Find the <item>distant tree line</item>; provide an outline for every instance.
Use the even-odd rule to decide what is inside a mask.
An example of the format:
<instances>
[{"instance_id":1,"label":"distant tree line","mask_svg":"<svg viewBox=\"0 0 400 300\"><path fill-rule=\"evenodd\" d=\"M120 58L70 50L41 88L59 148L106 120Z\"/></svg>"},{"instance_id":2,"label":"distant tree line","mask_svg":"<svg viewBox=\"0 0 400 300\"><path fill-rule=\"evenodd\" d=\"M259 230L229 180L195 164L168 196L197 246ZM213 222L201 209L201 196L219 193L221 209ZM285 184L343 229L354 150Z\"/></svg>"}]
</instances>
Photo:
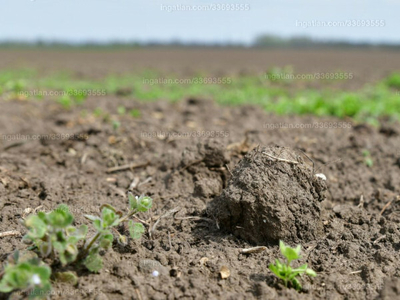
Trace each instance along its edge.
<instances>
[{"instance_id":1,"label":"distant tree line","mask_svg":"<svg viewBox=\"0 0 400 300\"><path fill-rule=\"evenodd\" d=\"M342 40L319 40L313 39L307 36L297 36L286 38L277 35L265 34L259 36L250 44L226 42L216 43L184 42L176 40L169 42L149 41L151 42L136 42L138 41L126 42L115 41L107 42L97 42L91 41L80 43L75 43L59 41L48 41L38 40L33 42L19 41L0 41L0 48L4 49L11 48L26 48L30 49L41 48L64 49L72 49L76 48L81 49L125 49L145 47L194 47L199 48L203 47L210 48L280 48L306 49L309 48L313 49L318 48L379 48L400 50L400 43L380 43L358 42L354 42Z\"/></svg>"},{"instance_id":2,"label":"distant tree line","mask_svg":"<svg viewBox=\"0 0 400 300\"><path fill-rule=\"evenodd\" d=\"M264 34L266 35L261 35L256 38L252 46L260 48L264 47L269 48L383 48L400 49L400 43L381 43L357 42L353 42L342 40L316 40L311 38L307 36L296 36L289 38L285 38L275 35Z\"/></svg>"}]
</instances>

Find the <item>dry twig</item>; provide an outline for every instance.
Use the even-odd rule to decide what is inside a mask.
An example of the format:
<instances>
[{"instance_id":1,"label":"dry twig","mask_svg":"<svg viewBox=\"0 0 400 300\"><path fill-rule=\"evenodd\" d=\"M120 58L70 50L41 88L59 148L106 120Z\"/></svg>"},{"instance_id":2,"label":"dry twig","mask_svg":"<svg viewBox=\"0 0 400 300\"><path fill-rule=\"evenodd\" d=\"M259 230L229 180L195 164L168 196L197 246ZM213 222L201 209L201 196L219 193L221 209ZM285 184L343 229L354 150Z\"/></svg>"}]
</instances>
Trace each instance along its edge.
<instances>
[{"instance_id":1,"label":"dry twig","mask_svg":"<svg viewBox=\"0 0 400 300\"><path fill-rule=\"evenodd\" d=\"M376 244L383 239L386 238L386 235L383 235L381 236L374 241L373 244Z\"/></svg>"},{"instance_id":2,"label":"dry twig","mask_svg":"<svg viewBox=\"0 0 400 300\"><path fill-rule=\"evenodd\" d=\"M15 236L21 236L21 233L19 231L13 230L14 231L9 231L0 233L0 238L4 237Z\"/></svg>"},{"instance_id":3,"label":"dry twig","mask_svg":"<svg viewBox=\"0 0 400 300\"><path fill-rule=\"evenodd\" d=\"M360 197L359 203L357 207L362 208L363 208L364 204L364 197L362 194Z\"/></svg>"},{"instance_id":4,"label":"dry twig","mask_svg":"<svg viewBox=\"0 0 400 300\"><path fill-rule=\"evenodd\" d=\"M152 180L152 177L149 177L147 178L143 181L138 184L138 188L139 187L148 183Z\"/></svg>"},{"instance_id":5,"label":"dry twig","mask_svg":"<svg viewBox=\"0 0 400 300\"><path fill-rule=\"evenodd\" d=\"M245 254L258 253L266 250L268 248L264 246L258 246L256 247L249 248L245 249L243 249L239 252L242 254Z\"/></svg>"},{"instance_id":6,"label":"dry twig","mask_svg":"<svg viewBox=\"0 0 400 300\"><path fill-rule=\"evenodd\" d=\"M386 203L382 210L381 209L380 215L382 215L388 207L392 204L393 200L393 199L389 201L387 202L389 203Z\"/></svg>"},{"instance_id":7,"label":"dry twig","mask_svg":"<svg viewBox=\"0 0 400 300\"><path fill-rule=\"evenodd\" d=\"M139 300L143 300L142 296L141 295L140 290L137 288L135 288L135 291Z\"/></svg>"},{"instance_id":8,"label":"dry twig","mask_svg":"<svg viewBox=\"0 0 400 300\"><path fill-rule=\"evenodd\" d=\"M140 180L139 177L135 177L131 183L128 189L128 190L132 191L134 189L138 186Z\"/></svg>"},{"instance_id":9,"label":"dry twig","mask_svg":"<svg viewBox=\"0 0 400 300\"><path fill-rule=\"evenodd\" d=\"M132 163L120 166L118 166L107 169L106 173L111 173L120 171L124 171L129 169L133 169L147 166L149 163L150 162L146 162L144 163L140 163L138 164Z\"/></svg>"},{"instance_id":10,"label":"dry twig","mask_svg":"<svg viewBox=\"0 0 400 300\"><path fill-rule=\"evenodd\" d=\"M226 168L232 177L233 177L233 174L230 169L228 165L226 164L225 163Z\"/></svg>"},{"instance_id":11,"label":"dry twig","mask_svg":"<svg viewBox=\"0 0 400 300\"><path fill-rule=\"evenodd\" d=\"M215 221L211 219L203 217L195 216L190 216L188 217L174 217L174 219L179 220L191 220L189 219L196 220L203 220L214 223Z\"/></svg>"},{"instance_id":12,"label":"dry twig","mask_svg":"<svg viewBox=\"0 0 400 300\"><path fill-rule=\"evenodd\" d=\"M273 160L289 163L294 164L298 164L298 162L297 161L289 160L277 157L274 156L268 153L264 152L261 153L264 154L268 156L270 158L275 159Z\"/></svg>"},{"instance_id":13,"label":"dry twig","mask_svg":"<svg viewBox=\"0 0 400 300\"><path fill-rule=\"evenodd\" d=\"M171 235L169 231L168 230L168 234L169 244L170 250L172 250L172 246Z\"/></svg>"}]
</instances>

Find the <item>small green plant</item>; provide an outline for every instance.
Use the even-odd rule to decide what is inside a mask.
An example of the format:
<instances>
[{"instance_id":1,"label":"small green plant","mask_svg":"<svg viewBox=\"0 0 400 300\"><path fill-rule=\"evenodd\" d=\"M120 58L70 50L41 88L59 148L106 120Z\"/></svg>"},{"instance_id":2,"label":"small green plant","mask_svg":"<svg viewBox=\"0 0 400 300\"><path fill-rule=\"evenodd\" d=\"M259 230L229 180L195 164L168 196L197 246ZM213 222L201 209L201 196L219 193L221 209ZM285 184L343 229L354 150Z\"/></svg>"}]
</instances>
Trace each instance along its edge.
<instances>
[{"instance_id":1,"label":"small green plant","mask_svg":"<svg viewBox=\"0 0 400 300\"><path fill-rule=\"evenodd\" d=\"M72 97L66 94L61 96L57 99L57 102L62 105L64 109L69 109L74 105Z\"/></svg>"},{"instance_id":2,"label":"small green plant","mask_svg":"<svg viewBox=\"0 0 400 300\"><path fill-rule=\"evenodd\" d=\"M112 244L114 236L111 231L112 229L118 236L118 241L121 245L127 243L126 237L121 234L114 228L123 222L128 221L128 225L130 236L134 239L139 239L145 231L144 227L141 222L140 224L128 219L139 212L146 212L152 207L152 198L143 195L139 197L135 197L130 193L128 193L129 203L129 211L124 217L122 212L116 210L115 208L108 204L101 206L101 217L89 215L85 215L85 217L93 222L93 225L97 232L85 245L81 253L81 257L85 258L84 263L85 265L90 271L95 272L99 271L102 267L102 260L99 252L102 248L105 249L109 248Z\"/></svg>"},{"instance_id":3,"label":"small green plant","mask_svg":"<svg viewBox=\"0 0 400 300\"><path fill-rule=\"evenodd\" d=\"M309 276L315 277L317 275L316 272L308 268L306 264L296 268L291 268L291 262L300 258L301 247L299 244L296 248L292 248L284 244L284 242L280 240L279 244L281 253L286 259L286 263L282 263L280 260L276 259L274 264L269 264L269 269L279 278L283 280L285 287L288 287L288 282L297 290L301 290L302 287L299 281L296 277L305 273Z\"/></svg>"},{"instance_id":4,"label":"small green plant","mask_svg":"<svg viewBox=\"0 0 400 300\"><path fill-rule=\"evenodd\" d=\"M25 90L27 85L25 81L23 80L14 80L16 81L11 80L11 81L6 82L4 86L5 88L5 90L13 92L16 94L17 94L22 91Z\"/></svg>"},{"instance_id":5,"label":"small green plant","mask_svg":"<svg viewBox=\"0 0 400 300\"><path fill-rule=\"evenodd\" d=\"M33 243L37 248L42 258L51 257L53 258L57 254L63 266L76 260L78 253L78 242L85 239L88 229L86 225L82 225L78 228L71 225L75 219L69 211L68 205L60 205L53 211L49 213L40 212L36 215L31 215L24 221L24 225L29 229L23 240L27 240Z\"/></svg>"},{"instance_id":6,"label":"small green plant","mask_svg":"<svg viewBox=\"0 0 400 300\"><path fill-rule=\"evenodd\" d=\"M129 113L132 117L137 118L139 118L141 115L141 111L137 109L133 109L129 111Z\"/></svg>"},{"instance_id":7,"label":"small green plant","mask_svg":"<svg viewBox=\"0 0 400 300\"><path fill-rule=\"evenodd\" d=\"M386 83L388 87L400 89L400 73L392 73L391 75L386 78L385 83Z\"/></svg>"},{"instance_id":8,"label":"small green plant","mask_svg":"<svg viewBox=\"0 0 400 300\"><path fill-rule=\"evenodd\" d=\"M134 222L130 218L138 212L147 212L152 206L152 198L143 195L134 197L132 193L128 193L129 207L128 213L124 215L108 203L100 207L101 212L100 216L84 215L91 221L96 232L91 238L87 238L88 226L84 225L77 227L73 226L74 218L70 212L68 206L62 204L49 213L39 212L35 215L28 216L22 223L29 230L22 240L33 245L29 248L36 251L38 255L32 252L36 256L23 260L19 259L17 253L12 263L7 264L3 273L0 273L0 291L8 293L14 290L35 291L29 294L31 298L46 298L45 292L51 291L51 285L49 280L51 273L51 268L43 263L40 259L47 258L60 261L62 266L69 264L83 264L89 271L97 272L102 268L103 264L99 251L110 247L114 240L114 234L118 235L118 243L127 245L127 237L119 233L115 227L127 221L130 235L133 239L139 239L145 231L144 225ZM77 284L77 278L73 272L60 272L53 275L55 280Z\"/></svg>"},{"instance_id":9,"label":"small green plant","mask_svg":"<svg viewBox=\"0 0 400 300\"><path fill-rule=\"evenodd\" d=\"M117 111L119 115L123 115L126 114L126 108L123 106L118 106L117 109Z\"/></svg>"},{"instance_id":10,"label":"small green plant","mask_svg":"<svg viewBox=\"0 0 400 300\"><path fill-rule=\"evenodd\" d=\"M0 282L0 292L4 293L8 293L14 290L19 290L28 295L29 295L29 299L40 298L45 298L51 289L50 277L51 273L50 267L41 262L41 261L36 255L20 255L19 251L16 251L11 259L7 263L4 270L4 274Z\"/></svg>"},{"instance_id":11,"label":"small green plant","mask_svg":"<svg viewBox=\"0 0 400 300\"><path fill-rule=\"evenodd\" d=\"M103 108L97 107L98 108L94 109L93 114L95 117L100 117L106 113L101 109Z\"/></svg>"},{"instance_id":12,"label":"small green plant","mask_svg":"<svg viewBox=\"0 0 400 300\"><path fill-rule=\"evenodd\" d=\"M370 152L367 150L363 150L362 152L364 159L364 163L367 167L371 168L373 166L373 162Z\"/></svg>"},{"instance_id":13,"label":"small green plant","mask_svg":"<svg viewBox=\"0 0 400 300\"><path fill-rule=\"evenodd\" d=\"M113 129L116 131L120 128L121 124L119 121L115 120L113 120L112 123Z\"/></svg>"}]
</instances>

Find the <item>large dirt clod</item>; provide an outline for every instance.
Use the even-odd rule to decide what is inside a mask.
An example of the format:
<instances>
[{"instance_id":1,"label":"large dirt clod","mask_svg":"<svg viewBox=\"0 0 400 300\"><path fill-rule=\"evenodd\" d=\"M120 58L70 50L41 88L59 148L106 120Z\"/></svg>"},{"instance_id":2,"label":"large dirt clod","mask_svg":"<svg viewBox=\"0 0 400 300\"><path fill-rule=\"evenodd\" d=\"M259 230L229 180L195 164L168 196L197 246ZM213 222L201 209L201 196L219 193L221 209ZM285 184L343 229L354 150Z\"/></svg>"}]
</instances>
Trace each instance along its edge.
<instances>
[{"instance_id":1,"label":"large dirt clod","mask_svg":"<svg viewBox=\"0 0 400 300\"><path fill-rule=\"evenodd\" d=\"M324 199L324 192L327 188L324 180L314 175L311 167L298 158L295 152L289 149L275 146L261 149L254 149L241 160L235 169L226 189L223 190L222 194L210 203L208 210L218 220L221 227L230 231L239 237L257 244L263 244L280 240L296 242L313 240L320 236L323 230L320 202Z\"/></svg>"}]
</instances>

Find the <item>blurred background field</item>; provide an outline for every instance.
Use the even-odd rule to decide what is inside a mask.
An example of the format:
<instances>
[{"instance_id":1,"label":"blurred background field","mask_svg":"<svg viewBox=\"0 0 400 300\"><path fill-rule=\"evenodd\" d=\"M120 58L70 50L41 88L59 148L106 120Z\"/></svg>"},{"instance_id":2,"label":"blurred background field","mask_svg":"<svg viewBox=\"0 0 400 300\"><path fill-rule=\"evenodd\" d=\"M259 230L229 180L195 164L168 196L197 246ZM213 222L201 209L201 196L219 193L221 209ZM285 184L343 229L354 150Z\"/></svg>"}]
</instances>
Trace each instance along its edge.
<instances>
[{"instance_id":1,"label":"blurred background field","mask_svg":"<svg viewBox=\"0 0 400 300\"><path fill-rule=\"evenodd\" d=\"M301 114L313 114L319 116L335 116L341 118L350 117L356 120L377 124L380 117L396 121L400 115L400 61L395 59L397 52L392 50L350 49L332 50L322 49L248 49L201 47L157 47L130 49L116 49L107 47L59 49L52 47L30 49L1 49L0 90L0 97L5 100L29 100L52 99L67 109L75 105L80 105L89 97L105 97L112 95L144 101L164 100L177 101L193 97L215 100L219 104L227 105L254 104L267 111L282 115Z\"/></svg>"}]
</instances>

